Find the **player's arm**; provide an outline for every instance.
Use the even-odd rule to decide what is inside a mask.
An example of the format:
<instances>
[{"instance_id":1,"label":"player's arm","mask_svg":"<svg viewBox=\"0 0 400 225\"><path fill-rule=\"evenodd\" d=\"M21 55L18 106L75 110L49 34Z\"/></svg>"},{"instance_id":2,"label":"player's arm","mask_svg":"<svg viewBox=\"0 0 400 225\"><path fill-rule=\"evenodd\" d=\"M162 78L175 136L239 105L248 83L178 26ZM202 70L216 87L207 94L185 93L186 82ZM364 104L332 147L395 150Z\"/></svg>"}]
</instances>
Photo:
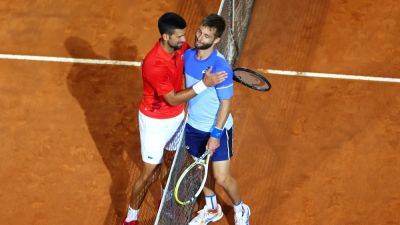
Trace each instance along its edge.
<instances>
[{"instance_id":1,"label":"player's arm","mask_svg":"<svg viewBox=\"0 0 400 225\"><path fill-rule=\"evenodd\" d=\"M207 144L207 148L213 152L220 146L220 139L223 134L224 127L227 120L231 112L231 101L233 94L233 72L231 68L227 63L223 63L219 64L217 62L216 67L217 70L223 70L227 72L228 76L226 80L220 84L215 86L216 92L220 102L218 111L216 116L216 120L210 134L210 137Z\"/></svg>"},{"instance_id":2,"label":"player's arm","mask_svg":"<svg viewBox=\"0 0 400 225\"><path fill-rule=\"evenodd\" d=\"M220 143L220 137L224 128L224 126L230 114L231 110L231 99L221 99L220 102L219 110L218 110L216 123L211 132L211 134L207 144L207 149L211 150L213 152L219 147Z\"/></svg>"},{"instance_id":3,"label":"player's arm","mask_svg":"<svg viewBox=\"0 0 400 225\"><path fill-rule=\"evenodd\" d=\"M231 99L222 99L224 100L220 100L220 104L217 116L217 120L215 126L216 128L223 129L224 126L230 114L231 110Z\"/></svg>"},{"instance_id":4,"label":"player's arm","mask_svg":"<svg viewBox=\"0 0 400 225\"><path fill-rule=\"evenodd\" d=\"M168 104L175 106L183 103L187 101L208 88L209 87L216 85L222 82L226 79L227 75L227 73L223 71L214 73L211 73L211 69L209 69L205 74L204 78L200 81L191 87L178 92L175 92L175 90L171 90L171 91L163 95L164 99L168 102Z\"/></svg>"}]
</instances>

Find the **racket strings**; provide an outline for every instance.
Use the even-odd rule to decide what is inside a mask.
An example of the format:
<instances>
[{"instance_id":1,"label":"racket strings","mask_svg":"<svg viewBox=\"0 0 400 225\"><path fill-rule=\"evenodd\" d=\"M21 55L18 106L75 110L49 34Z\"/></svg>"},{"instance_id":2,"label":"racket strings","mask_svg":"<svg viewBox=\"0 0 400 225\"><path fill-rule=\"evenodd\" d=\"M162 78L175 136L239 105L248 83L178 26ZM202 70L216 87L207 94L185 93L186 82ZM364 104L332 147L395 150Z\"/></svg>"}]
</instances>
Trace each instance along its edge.
<instances>
[{"instance_id":1,"label":"racket strings","mask_svg":"<svg viewBox=\"0 0 400 225\"><path fill-rule=\"evenodd\" d=\"M236 72L235 71L235 75L241 80L252 85L258 86L262 86L265 85L263 81L260 79L256 77L252 76L248 73L240 71Z\"/></svg>"},{"instance_id":2,"label":"racket strings","mask_svg":"<svg viewBox=\"0 0 400 225\"><path fill-rule=\"evenodd\" d=\"M271 85L267 78L266 78L262 75L256 72L246 68L235 68L234 71L234 80L245 85L246 86L259 91L267 91L271 89Z\"/></svg>"},{"instance_id":3,"label":"racket strings","mask_svg":"<svg viewBox=\"0 0 400 225\"><path fill-rule=\"evenodd\" d=\"M263 87L268 86L268 85L264 80L259 77L256 77L254 76L250 73L242 71L235 71L235 76L236 76L242 81L249 84L254 86Z\"/></svg>"},{"instance_id":4,"label":"racket strings","mask_svg":"<svg viewBox=\"0 0 400 225\"><path fill-rule=\"evenodd\" d=\"M178 195L179 200L183 202L194 200L195 195L200 188L205 174L205 170L204 166L200 165L196 165L190 170L188 172L184 177L180 184Z\"/></svg>"}]
</instances>

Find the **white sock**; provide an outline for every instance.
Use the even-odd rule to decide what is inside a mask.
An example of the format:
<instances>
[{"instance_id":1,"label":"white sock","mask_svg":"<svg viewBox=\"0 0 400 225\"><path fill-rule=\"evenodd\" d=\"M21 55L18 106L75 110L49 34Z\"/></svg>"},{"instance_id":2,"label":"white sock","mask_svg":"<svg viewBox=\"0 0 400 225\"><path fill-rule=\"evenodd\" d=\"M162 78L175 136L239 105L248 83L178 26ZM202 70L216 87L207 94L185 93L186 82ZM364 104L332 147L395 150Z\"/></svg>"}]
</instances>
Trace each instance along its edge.
<instances>
[{"instance_id":1,"label":"white sock","mask_svg":"<svg viewBox=\"0 0 400 225\"><path fill-rule=\"evenodd\" d=\"M205 196L205 197L207 208L212 209L217 209L217 199L215 194L210 196Z\"/></svg>"},{"instance_id":2,"label":"white sock","mask_svg":"<svg viewBox=\"0 0 400 225\"><path fill-rule=\"evenodd\" d=\"M129 205L128 210L127 216L125 220L126 222L130 222L136 220L137 220L139 211L139 209L135 210L136 209L132 209Z\"/></svg>"},{"instance_id":3,"label":"white sock","mask_svg":"<svg viewBox=\"0 0 400 225\"><path fill-rule=\"evenodd\" d=\"M242 207L243 201L241 201L236 205L234 205L234 212L237 213L241 213L243 210L243 205Z\"/></svg>"}]
</instances>

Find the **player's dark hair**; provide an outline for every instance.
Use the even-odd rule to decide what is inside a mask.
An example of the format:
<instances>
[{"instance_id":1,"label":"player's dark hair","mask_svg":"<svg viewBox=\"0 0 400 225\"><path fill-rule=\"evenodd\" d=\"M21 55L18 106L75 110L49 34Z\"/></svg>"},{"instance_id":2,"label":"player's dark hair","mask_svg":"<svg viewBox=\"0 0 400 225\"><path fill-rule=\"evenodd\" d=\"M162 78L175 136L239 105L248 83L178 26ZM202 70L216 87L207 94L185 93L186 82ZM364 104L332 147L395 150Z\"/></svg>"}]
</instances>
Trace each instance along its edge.
<instances>
[{"instance_id":1,"label":"player's dark hair","mask_svg":"<svg viewBox=\"0 0 400 225\"><path fill-rule=\"evenodd\" d=\"M173 34L175 29L182 29L186 28L186 22L182 17L175 13L171 12L167 12L160 17L158 21L158 28L161 35L165 34L169 34L169 35Z\"/></svg>"},{"instance_id":2,"label":"player's dark hair","mask_svg":"<svg viewBox=\"0 0 400 225\"><path fill-rule=\"evenodd\" d=\"M223 17L217 14L211 14L209 15L203 19L202 24L202 26L204 26L217 29L216 30L216 34L215 32L216 37L221 37L225 29L226 25L225 21Z\"/></svg>"}]
</instances>

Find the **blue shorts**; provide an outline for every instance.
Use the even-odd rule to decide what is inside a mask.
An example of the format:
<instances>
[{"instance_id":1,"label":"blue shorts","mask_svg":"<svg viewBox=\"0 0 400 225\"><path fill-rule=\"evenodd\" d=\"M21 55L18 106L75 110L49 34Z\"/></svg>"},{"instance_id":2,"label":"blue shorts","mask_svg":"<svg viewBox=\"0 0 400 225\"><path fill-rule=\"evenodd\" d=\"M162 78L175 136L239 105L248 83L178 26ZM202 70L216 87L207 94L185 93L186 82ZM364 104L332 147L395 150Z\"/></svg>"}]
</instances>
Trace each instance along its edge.
<instances>
[{"instance_id":1,"label":"blue shorts","mask_svg":"<svg viewBox=\"0 0 400 225\"><path fill-rule=\"evenodd\" d=\"M199 157L205 152L205 148L207 144L208 140L210 136L210 132L205 132L194 128L188 124L186 124L185 131L185 142L186 148L191 155L195 157ZM216 150L212 156L210 161L221 161L228 160L233 156L232 147L232 128L228 130L224 129L220 141L220 146Z\"/></svg>"}]
</instances>

